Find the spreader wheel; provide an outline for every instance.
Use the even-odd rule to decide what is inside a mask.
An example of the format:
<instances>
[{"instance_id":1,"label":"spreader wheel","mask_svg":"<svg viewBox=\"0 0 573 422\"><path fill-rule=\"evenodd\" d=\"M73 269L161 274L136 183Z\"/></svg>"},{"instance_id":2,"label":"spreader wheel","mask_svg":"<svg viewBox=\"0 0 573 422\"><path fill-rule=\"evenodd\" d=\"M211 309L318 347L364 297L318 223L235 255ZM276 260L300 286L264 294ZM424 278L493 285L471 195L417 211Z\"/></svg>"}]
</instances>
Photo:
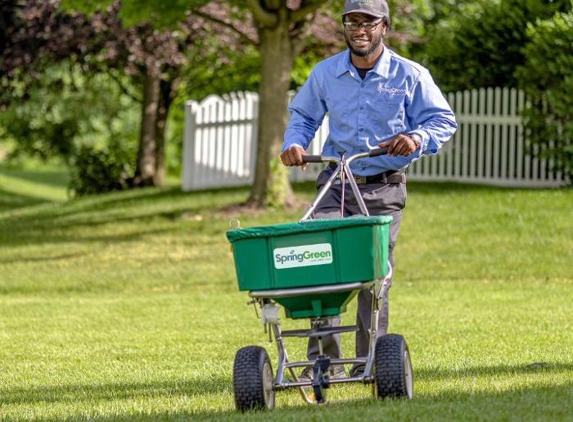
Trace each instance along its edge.
<instances>
[{"instance_id":1,"label":"spreader wheel","mask_svg":"<svg viewBox=\"0 0 573 422\"><path fill-rule=\"evenodd\" d=\"M236 408L241 411L254 410L273 409L275 402L275 393L273 390L273 385L274 379L269 357L265 349L258 346L247 346L237 351L235 358L233 372L233 383Z\"/></svg>"},{"instance_id":2,"label":"spreader wheel","mask_svg":"<svg viewBox=\"0 0 573 422\"><path fill-rule=\"evenodd\" d=\"M413 377L411 361L407 345L403 337L397 334L388 334L377 339L375 350L375 361L376 369L375 376L377 395L380 399L389 398L413 398Z\"/></svg>"}]
</instances>

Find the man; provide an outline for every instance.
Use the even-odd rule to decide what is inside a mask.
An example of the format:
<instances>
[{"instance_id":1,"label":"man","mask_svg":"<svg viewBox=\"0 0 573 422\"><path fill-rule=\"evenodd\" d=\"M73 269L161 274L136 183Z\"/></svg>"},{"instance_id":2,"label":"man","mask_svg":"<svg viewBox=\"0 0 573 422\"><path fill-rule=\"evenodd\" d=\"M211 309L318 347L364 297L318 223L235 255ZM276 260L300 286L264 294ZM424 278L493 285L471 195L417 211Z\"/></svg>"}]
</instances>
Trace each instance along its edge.
<instances>
[{"instance_id":1,"label":"man","mask_svg":"<svg viewBox=\"0 0 573 422\"><path fill-rule=\"evenodd\" d=\"M406 200L405 170L409 164L426 155L436 154L443 144L450 139L457 127L454 114L427 69L398 55L384 46L383 39L390 27L389 9L385 0L346 0L342 17L344 36L348 49L317 64L289 107L291 117L285 133L281 159L285 166L307 166L302 161L306 150L327 113L329 114L329 135L321 152L327 156L338 156L344 151L349 156L378 147L388 147L387 155L352 161L351 169L359 184L360 190L371 215L391 215L393 219L390 230L389 260L393 267L393 253ZM370 292L362 291L358 297L356 348L356 357L364 357L368 355L371 297ZM317 207L315 218L340 218L341 185L333 186ZM342 358L339 335L323 338L323 353L332 358ZM350 189L347 189L344 217L361 213ZM388 303L384 301L379 317L379 336L388 332ZM317 340L309 339L308 360L314 360L318 355ZM334 169L328 168L318 176L317 183L319 188L327 181ZM364 367L355 365L351 370L351 376L361 375ZM331 377L344 376L344 368L333 368ZM306 368L300 378L309 379L312 375L312 369ZM340 325L340 317L330 318L330 325Z\"/></svg>"}]
</instances>

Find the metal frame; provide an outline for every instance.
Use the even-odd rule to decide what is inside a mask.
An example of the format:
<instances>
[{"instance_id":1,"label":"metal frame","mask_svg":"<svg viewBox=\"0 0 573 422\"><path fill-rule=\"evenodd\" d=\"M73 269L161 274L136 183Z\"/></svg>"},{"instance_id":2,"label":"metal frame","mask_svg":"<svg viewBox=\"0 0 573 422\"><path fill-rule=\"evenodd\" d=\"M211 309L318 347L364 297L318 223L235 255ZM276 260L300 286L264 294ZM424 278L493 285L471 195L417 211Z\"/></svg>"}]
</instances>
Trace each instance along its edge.
<instances>
[{"instance_id":1,"label":"metal frame","mask_svg":"<svg viewBox=\"0 0 573 422\"><path fill-rule=\"evenodd\" d=\"M378 330L378 317L380 300L384 300L388 290L386 286L392 276L392 269L389 262L389 271L385 277L372 281L287 289L249 291L249 295L253 298L253 302L258 304L263 308L274 299L304 295L308 295L365 290L370 289L372 293L370 337L368 356L339 359L330 359L330 365L341 365L361 363L366 366L361 376L340 378L328 380L326 385L342 383L359 382L373 385L373 394L375 394L374 362L375 358L376 334ZM303 399L308 403L315 403L304 388L313 387L312 381L300 381L294 369L314 365L316 360L290 362L283 338L288 337L302 337L317 338L319 349L319 354L323 355L322 342L322 336L339 333L354 332L358 330L358 326L322 327L325 318L311 318L311 328L307 330L294 330L282 331L278 319L266 321L264 317L265 329L269 328L269 342L274 337L278 350L278 364L273 389L278 391L297 387ZM336 168L325 184L319 191L316 197L300 220L302 222L310 219L319 202L323 199L326 193L335 183L339 177L342 186L341 215L343 216L346 183L348 182L354 194L360 209L364 215L369 216L368 210L350 168L350 163L356 159L372 156L374 154L366 152L346 158L342 153L340 158L334 157L311 156L309 162L327 162L337 164ZM285 380L285 373L287 369L294 381Z\"/></svg>"},{"instance_id":2,"label":"metal frame","mask_svg":"<svg viewBox=\"0 0 573 422\"><path fill-rule=\"evenodd\" d=\"M321 157L321 162L337 163L337 167L323 187L319 191L314 201L309 206L303 217L299 221L301 222L309 219L319 203L334 183L337 178L340 178L340 182L342 186L341 213L342 218L344 215L343 210L345 199L345 193L346 181L348 181L358 203L360 209L365 216L369 216L369 212L361 195L360 191L350 168L350 163L354 160L370 156L369 152L354 155L346 159L343 153L340 158L327 156L325 157Z\"/></svg>"},{"instance_id":3,"label":"metal frame","mask_svg":"<svg viewBox=\"0 0 573 422\"><path fill-rule=\"evenodd\" d=\"M368 384L374 384L374 368L376 336L378 325L379 300L383 300L387 290L383 284L391 278L391 268L388 275L383 279L362 283L351 283L334 286L322 286L305 288L273 290L250 292L250 296L254 298L262 307L266 301L276 298L292 297L302 294L318 294L356 290L365 290L370 289L372 293L371 321L370 332L369 351L366 357L360 357L337 359L331 359L330 364L335 365L361 363L366 366L361 376L340 378L329 380L329 384L333 384L357 382ZM288 337L317 338L321 355L322 353L322 336L338 333L353 332L357 331L357 326L321 327L323 318L311 318L311 328L307 330L281 330L280 321L268 323L277 346L278 352L278 362L273 389L279 391L291 388L298 388L301 395L307 403L314 403L305 390L305 387L312 387L312 381L300 381L294 369L315 365L315 361L298 361L290 362L283 338ZM285 373L287 369L294 381L285 380ZM331 290L327 287L336 287Z\"/></svg>"}]
</instances>

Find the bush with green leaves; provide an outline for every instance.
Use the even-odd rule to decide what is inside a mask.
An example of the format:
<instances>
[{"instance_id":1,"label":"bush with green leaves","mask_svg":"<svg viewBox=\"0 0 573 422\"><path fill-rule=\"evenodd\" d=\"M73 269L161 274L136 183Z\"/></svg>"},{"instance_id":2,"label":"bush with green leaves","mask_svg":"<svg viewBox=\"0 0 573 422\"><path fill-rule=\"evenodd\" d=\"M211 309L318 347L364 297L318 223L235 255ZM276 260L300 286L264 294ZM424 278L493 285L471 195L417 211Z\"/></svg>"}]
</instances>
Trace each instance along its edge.
<instances>
[{"instance_id":1,"label":"bush with green leaves","mask_svg":"<svg viewBox=\"0 0 573 422\"><path fill-rule=\"evenodd\" d=\"M112 76L107 74L87 75L83 73L80 67L64 62L45 69L43 75L22 96L17 96L5 111L0 114L0 125L3 130L3 138L15 141L16 147L12 154L26 154L44 158L59 156L67 160L78 145L99 142L106 143L119 137L135 142L138 135L140 115L140 105L134 97L125 93L126 89L119 84Z\"/></svg>"},{"instance_id":2,"label":"bush with green leaves","mask_svg":"<svg viewBox=\"0 0 573 422\"><path fill-rule=\"evenodd\" d=\"M433 33L429 37L422 61L426 64L443 90L448 91L493 87L517 87L515 72L517 67L524 64L525 60L522 49L528 43L527 25L539 19L549 19L557 12L569 12L572 7L571 0L480 0L475 2L461 5L457 12L435 26Z\"/></svg>"},{"instance_id":3,"label":"bush with green leaves","mask_svg":"<svg viewBox=\"0 0 573 422\"><path fill-rule=\"evenodd\" d=\"M118 168L94 171L93 167L109 163L113 166L120 166L115 160L125 156L128 168L136 155L140 115L140 105L134 96L128 93L130 86L126 81L119 81L111 75L102 73L93 75L83 73L80 67L67 61L45 68L43 75L22 95L15 93L15 99L0 116L0 136L5 143L12 146L9 151L9 159L15 160L29 156L38 157L44 160L62 159L77 176L70 188L80 194L109 190L111 185L118 187L117 180L121 179ZM98 172L107 177L98 183L91 178ZM89 169L77 168L89 164ZM77 177L86 177L84 181L77 180ZM74 156L78 150L83 156ZM126 156L126 151L130 152L131 156Z\"/></svg>"},{"instance_id":4,"label":"bush with green leaves","mask_svg":"<svg viewBox=\"0 0 573 422\"><path fill-rule=\"evenodd\" d=\"M541 155L554 160L556 170L563 171L573 181L573 16L573 12L557 14L551 19L528 25L530 41L524 49L526 63L518 69L517 74L521 86L529 100L523 112L527 134L532 146L540 150Z\"/></svg>"},{"instance_id":5,"label":"bush with green leaves","mask_svg":"<svg viewBox=\"0 0 573 422\"><path fill-rule=\"evenodd\" d=\"M131 185L131 179L134 172L133 152L127 150L116 144L113 148L99 149L92 146L81 146L74 155L72 162L70 183L69 188L75 196L82 196L128 189Z\"/></svg>"}]
</instances>

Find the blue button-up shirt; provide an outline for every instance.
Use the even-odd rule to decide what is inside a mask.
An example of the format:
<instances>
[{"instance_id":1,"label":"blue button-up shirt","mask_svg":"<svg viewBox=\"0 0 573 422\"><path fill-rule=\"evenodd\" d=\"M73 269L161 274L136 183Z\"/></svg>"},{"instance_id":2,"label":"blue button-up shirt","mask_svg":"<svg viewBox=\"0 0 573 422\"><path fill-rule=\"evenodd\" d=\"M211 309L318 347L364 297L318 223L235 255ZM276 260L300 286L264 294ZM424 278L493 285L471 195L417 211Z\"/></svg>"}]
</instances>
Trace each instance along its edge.
<instances>
[{"instance_id":1,"label":"blue button-up shirt","mask_svg":"<svg viewBox=\"0 0 573 422\"><path fill-rule=\"evenodd\" d=\"M322 151L323 156L340 156L340 151L346 151L346 156L375 149L379 143L393 138L400 133L416 133L422 138L421 148L407 156L381 156L357 160L351 163L353 174L361 176L369 176L386 171L403 169L423 155L436 154L441 147L453 134L457 127L453 112L428 71L418 64L402 57L385 47L382 55L375 67L367 73L363 81L351 63L349 49L317 64L309 77L289 106L291 117L284 136L283 151L296 144L307 149L327 112L329 116L329 134Z\"/></svg>"}]
</instances>

